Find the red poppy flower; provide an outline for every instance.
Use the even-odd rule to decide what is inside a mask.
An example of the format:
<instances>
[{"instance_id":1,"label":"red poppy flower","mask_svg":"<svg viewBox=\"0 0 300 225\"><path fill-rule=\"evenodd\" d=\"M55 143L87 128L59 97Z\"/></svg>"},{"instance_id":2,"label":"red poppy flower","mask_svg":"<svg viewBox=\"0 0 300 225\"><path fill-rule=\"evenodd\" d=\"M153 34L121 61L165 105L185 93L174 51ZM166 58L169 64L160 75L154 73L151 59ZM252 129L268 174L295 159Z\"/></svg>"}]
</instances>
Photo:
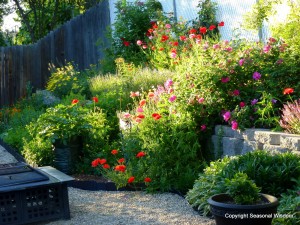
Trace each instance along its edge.
<instances>
[{"instance_id":1,"label":"red poppy flower","mask_svg":"<svg viewBox=\"0 0 300 225\"><path fill-rule=\"evenodd\" d=\"M222 21L217 25L221 27L224 26L224 22Z\"/></svg>"},{"instance_id":2,"label":"red poppy flower","mask_svg":"<svg viewBox=\"0 0 300 225\"><path fill-rule=\"evenodd\" d=\"M99 163L100 158L96 158L98 159L93 160L91 164L92 164L92 167L96 167L100 164Z\"/></svg>"},{"instance_id":3,"label":"red poppy flower","mask_svg":"<svg viewBox=\"0 0 300 225\"><path fill-rule=\"evenodd\" d=\"M128 183L130 183L134 182L135 178L136 177L132 176L128 179Z\"/></svg>"},{"instance_id":4,"label":"red poppy flower","mask_svg":"<svg viewBox=\"0 0 300 225\"><path fill-rule=\"evenodd\" d=\"M142 107L146 104L146 100L144 99L142 99L139 104L140 107Z\"/></svg>"},{"instance_id":5,"label":"red poppy flower","mask_svg":"<svg viewBox=\"0 0 300 225\"><path fill-rule=\"evenodd\" d=\"M139 158L144 157L146 155L145 152L141 151L142 152L137 153L136 157Z\"/></svg>"},{"instance_id":6,"label":"red poppy flower","mask_svg":"<svg viewBox=\"0 0 300 225\"><path fill-rule=\"evenodd\" d=\"M147 183L151 182L151 178L147 177L144 179L144 182L149 182Z\"/></svg>"},{"instance_id":7,"label":"red poppy flower","mask_svg":"<svg viewBox=\"0 0 300 225\"><path fill-rule=\"evenodd\" d=\"M205 34L207 32L207 28L205 27L201 27L199 28L200 32L201 33Z\"/></svg>"},{"instance_id":8,"label":"red poppy flower","mask_svg":"<svg viewBox=\"0 0 300 225\"><path fill-rule=\"evenodd\" d=\"M149 98L152 98L156 95L152 92L149 92L148 95Z\"/></svg>"},{"instance_id":9,"label":"red poppy flower","mask_svg":"<svg viewBox=\"0 0 300 225\"><path fill-rule=\"evenodd\" d=\"M164 42L168 40L170 38L166 35L162 35L161 40L161 42Z\"/></svg>"},{"instance_id":10,"label":"red poppy flower","mask_svg":"<svg viewBox=\"0 0 300 225\"><path fill-rule=\"evenodd\" d=\"M119 163L123 163L125 160L125 158L120 158L118 161Z\"/></svg>"},{"instance_id":11,"label":"red poppy flower","mask_svg":"<svg viewBox=\"0 0 300 225\"><path fill-rule=\"evenodd\" d=\"M180 40L183 41L184 41L188 38L185 36L180 36Z\"/></svg>"},{"instance_id":12,"label":"red poppy flower","mask_svg":"<svg viewBox=\"0 0 300 225\"><path fill-rule=\"evenodd\" d=\"M126 168L126 166L124 165L118 165L115 167L115 171L124 172L125 172Z\"/></svg>"},{"instance_id":13,"label":"red poppy flower","mask_svg":"<svg viewBox=\"0 0 300 225\"><path fill-rule=\"evenodd\" d=\"M211 29L211 31L215 29L217 27L215 25L211 25L209 28L210 31Z\"/></svg>"},{"instance_id":14,"label":"red poppy flower","mask_svg":"<svg viewBox=\"0 0 300 225\"><path fill-rule=\"evenodd\" d=\"M163 51L165 49L162 47L158 49L160 50L158 51Z\"/></svg>"},{"instance_id":15,"label":"red poppy flower","mask_svg":"<svg viewBox=\"0 0 300 225\"><path fill-rule=\"evenodd\" d=\"M193 30L192 28L189 32L189 34L194 34L198 31L197 30L193 28Z\"/></svg>"},{"instance_id":16,"label":"red poppy flower","mask_svg":"<svg viewBox=\"0 0 300 225\"><path fill-rule=\"evenodd\" d=\"M104 164L102 167L105 169L109 169L110 167L110 165L108 164Z\"/></svg>"},{"instance_id":17,"label":"red poppy flower","mask_svg":"<svg viewBox=\"0 0 300 225\"><path fill-rule=\"evenodd\" d=\"M200 39L202 39L202 35L201 34L197 34L199 35L196 35L196 39L202 40Z\"/></svg>"},{"instance_id":18,"label":"red poppy flower","mask_svg":"<svg viewBox=\"0 0 300 225\"><path fill-rule=\"evenodd\" d=\"M92 100L96 103L98 103L98 98L97 97L93 97Z\"/></svg>"},{"instance_id":19,"label":"red poppy flower","mask_svg":"<svg viewBox=\"0 0 300 225\"><path fill-rule=\"evenodd\" d=\"M105 164L106 163L106 159L100 159L99 162L101 165Z\"/></svg>"},{"instance_id":20,"label":"red poppy flower","mask_svg":"<svg viewBox=\"0 0 300 225\"><path fill-rule=\"evenodd\" d=\"M292 88L286 88L285 90L284 88L283 94L285 95L289 94L288 95L293 93L294 91L294 89Z\"/></svg>"},{"instance_id":21,"label":"red poppy flower","mask_svg":"<svg viewBox=\"0 0 300 225\"><path fill-rule=\"evenodd\" d=\"M124 46L129 46L130 44L131 43L127 41L123 41Z\"/></svg>"},{"instance_id":22,"label":"red poppy flower","mask_svg":"<svg viewBox=\"0 0 300 225\"><path fill-rule=\"evenodd\" d=\"M145 117L145 115L141 114L140 114L136 116L138 117L136 118L144 119Z\"/></svg>"},{"instance_id":23,"label":"red poppy flower","mask_svg":"<svg viewBox=\"0 0 300 225\"><path fill-rule=\"evenodd\" d=\"M153 113L152 115L153 119L158 120L161 118L161 115L157 113Z\"/></svg>"},{"instance_id":24,"label":"red poppy flower","mask_svg":"<svg viewBox=\"0 0 300 225\"><path fill-rule=\"evenodd\" d=\"M179 44L177 41L173 42L172 46L173 45L174 46L178 46Z\"/></svg>"},{"instance_id":25,"label":"red poppy flower","mask_svg":"<svg viewBox=\"0 0 300 225\"><path fill-rule=\"evenodd\" d=\"M111 151L111 154L115 155L118 154L118 150L115 150L115 149Z\"/></svg>"},{"instance_id":26,"label":"red poppy flower","mask_svg":"<svg viewBox=\"0 0 300 225\"><path fill-rule=\"evenodd\" d=\"M72 102L72 104L76 104L80 101L77 99L73 99Z\"/></svg>"}]
</instances>

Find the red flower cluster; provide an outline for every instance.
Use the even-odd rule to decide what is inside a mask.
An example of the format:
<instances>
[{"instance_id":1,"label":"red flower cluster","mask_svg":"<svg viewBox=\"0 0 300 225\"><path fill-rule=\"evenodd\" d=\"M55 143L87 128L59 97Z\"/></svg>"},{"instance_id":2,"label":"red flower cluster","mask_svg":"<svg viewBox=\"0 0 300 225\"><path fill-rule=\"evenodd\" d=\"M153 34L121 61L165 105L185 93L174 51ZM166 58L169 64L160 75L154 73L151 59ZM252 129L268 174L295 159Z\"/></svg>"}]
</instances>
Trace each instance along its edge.
<instances>
[{"instance_id":1,"label":"red flower cluster","mask_svg":"<svg viewBox=\"0 0 300 225\"><path fill-rule=\"evenodd\" d=\"M119 165L115 166L115 169L113 170L121 172L125 172L126 168L126 166L124 165Z\"/></svg>"},{"instance_id":2,"label":"red flower cluster","mask_svg":"<svg viewBox=\"0 0 300 225\"><path fill-rule=\"evenodd\" d=\"M294 89L292 88L286 88L285 90L284 88L283 94L286 95L292 94L294 91Z\"/></svg>"},{"instance_id":3,"label":"red flower cluster","mask_svg":"<svg viewBox=\"0 0 300 225\"><path fill-rule=\"evenodd\" d=\"M141 151L142 152L137 153L136 157L139 158L144 157L146 155L145 152Z\"/></svg>"},{"instance_id":4,"label":"red flower cluster","mask_svg":"<svg viewBox=\"0 0 300 225\"><path fill-rule=\"evenodd\" d=\"M158 113L153 113L152 116L154 120L159 120L162 116Z\"/></svg>"},{"instance_id":5,"label":"red flower cluster","mask_svg":"<svg viewBox=\"0 0 300 225\"><path fill-rule=\"evenodd\" d=\"M118 150L115 150L115 149L111 151L111 154L115 155L118 154Z\"/></svg>"},{"instance_id":6,"label":"red flower cluster","mask_svg":"<svg viewBox=\"0 0 300 225\"><path fill-rule=\"evenodd\" d=\"M94 160L93 160L91 164L92 164L92 167L97 167L98 165L102 165L106 164L106 159L102 159L98 158Z\"/></svg>"}]
</instances>

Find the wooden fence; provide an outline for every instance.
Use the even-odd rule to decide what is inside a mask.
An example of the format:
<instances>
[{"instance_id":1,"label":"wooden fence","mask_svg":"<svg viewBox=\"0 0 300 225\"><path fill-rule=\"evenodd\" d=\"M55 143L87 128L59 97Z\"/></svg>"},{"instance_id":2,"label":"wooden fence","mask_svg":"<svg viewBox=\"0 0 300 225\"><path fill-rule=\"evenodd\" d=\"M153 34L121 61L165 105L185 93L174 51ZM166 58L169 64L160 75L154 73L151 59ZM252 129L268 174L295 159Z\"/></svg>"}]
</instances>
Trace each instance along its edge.
<instances>
[{"instance_id":1,"label":"wooden fence","mask_svg":"<svg viewBox=\"0 0 300 225\"><path fill-rule=\"evenodd\" d=\"M35 44L0 48L0 107L13 104L21 97L26 94L26 86L28 82L36 89L40 89L44 88L50 74L49 69L49 64L52 63L57 66L65 65L68 62L73 62L77 65L79 70L87 69L92 64L98 64L99 60L103 58L103 51L101 47L96 45L97 41L103 42L104 46L109 46L109 42L106 37L106 30L110 23L109 2L105 0L81 15L76 17L63 25L56 30L51 32L45 37L40 40Z\"/></svg>"}]
</instances>

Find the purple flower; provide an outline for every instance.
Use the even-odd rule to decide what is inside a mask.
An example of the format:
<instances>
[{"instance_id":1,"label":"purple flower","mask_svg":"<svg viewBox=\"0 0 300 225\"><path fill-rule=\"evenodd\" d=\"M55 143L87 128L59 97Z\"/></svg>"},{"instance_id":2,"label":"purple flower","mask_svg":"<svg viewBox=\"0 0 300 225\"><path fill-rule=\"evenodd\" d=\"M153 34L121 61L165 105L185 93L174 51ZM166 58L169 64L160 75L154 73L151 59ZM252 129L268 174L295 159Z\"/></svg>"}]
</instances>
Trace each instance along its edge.
<instances>
[{"instance_id":1,"label":"purple flower","mask_svg":"<svg viewBox=\"0 0 300 225\"><path fill-rule=\"evenodd\" d=\"M226 111L223 115L223 118L226 122L230 119L231 115L230 111Z\"/></svg>"},{"instance_id":2,"label":"purple flower","mask_svg":"<svg viewBox=\"0 0 300 225\"><path fill-rule=\"evenodd\" d=\"M177 97L174 95L173 95L169 98L169 102L174 102L175 101Z\"/></svg>"},{"instance_id":3,"label":"purple flower","mask_svg":"<svg viewBox=\"0 0 300 225\"><path fill-rule=\"evenodd\" d=\"M233 126L231 126L233 130L237 130L238 128L238 122L234 121L232 121L231 124Z\"/></svg>"},{"instance_id":4,"label":"purple flower","mask_svg":"<svg viewBox=\"0 0 300 225\"><path fill-rule=\"evenodd\" d=\"M165 83L166 84L164 84L166 89L169 89L173 84L173 83L172 79L168 79Z\"/></svg>"},{"instance_id":5,"label":"purple flower","mask_svg":"<svg viewBox=\"0 0 300 225\"><path fill-rule=\"evenodd\" d=\"M239 61L239 65L242 66L243 66L243 65L245 61L245 59L240 59Z\"/></svg>"},{"instance_id":6,"label":"purple flower","mask_svg":"<svg viewBox=\"0 0 300 225\"><path fill-rule=\"evenodd\" d=\"M255 80L259 80L261 78L261 74L260 73L256 71L256 72L253 73L253 79Z\"/></svg>"},{"instance_id":7,"label":"purple flower","mask_svg":"<svg viewBox=\"0 0 300 225\"><path fill-rule=\"evenodd\" d=\"M277 100L276 99L272 99L271 102L274 104L276 104Z\"/></svg>"},{"instance_id":8,"label":"purple flower","mask_svg":"<svg viewBox=\"0 0 300 225\"><path fill-rule=\"evenodd\" d=\"M257 99L253 99L252 101L251 99L251 105L255 105L258 101Z\"/></svg>"},{"instance_id":9,"label":"purple flower","mask_svg":"<svg viewBox=\"0 0 300 225\"><path fill-rule=\"evenodd\" d=\"M201 124L201 131L205 131L207 127L206 126L204 123L202 126Z\"/></svg>"},{"instance_id":10,"label":"purple flower","mask_svg":"<svg viewBox=\"0 0 300 225\"><path fill-rule=\"evenodd\" d=\"M222 77L221 80L222 83L226 83L230 81L230 78L228 77Z\"/></svg>"}]
</instances>

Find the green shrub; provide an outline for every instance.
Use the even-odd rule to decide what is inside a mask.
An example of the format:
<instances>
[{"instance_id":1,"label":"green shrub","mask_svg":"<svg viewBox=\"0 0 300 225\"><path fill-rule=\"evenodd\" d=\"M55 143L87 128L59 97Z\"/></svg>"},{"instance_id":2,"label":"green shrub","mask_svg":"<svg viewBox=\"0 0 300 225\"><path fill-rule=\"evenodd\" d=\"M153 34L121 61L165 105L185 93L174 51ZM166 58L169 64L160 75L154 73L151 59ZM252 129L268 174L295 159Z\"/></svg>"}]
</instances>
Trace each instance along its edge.
<instances>
[{"instance_id":1,"label":"green shrub","mask_svg":"<svg viewBox=\"0 0 300 225\"><path fill-rule=\"evenodd\" d=\"M71 63L67 63L65 66L61 67L57 67L52 66L51 71L51 75L47 83L46 88L49 91L53 92L55 96L61 98L71 93L71 92L78 93L86 93L88 89L88 76L87 78L88 73L82 73L78 72L74 66Z\"/></svg>"},{"instance_id":2,"label":"green shrub","mask_svg":"<svg viewBox=\"0 0 300 225\"><path fill-rule=\"evenodd\" d=\"M233 157L226 157L219 161L212 162L204 171L195 182L193 189L189 190L186 197L192 206L196 208L205 215L209 214L209 206L207 202L208 198L215 194L226 192L225 179L233 179L236 173L243 172L260 188L262 193L270 194L278 197L288 189L292 188L295 184L295 180L300 180L300 155L290 153L274 154L263 151L254 151L256 152L251 152L244 155Z\"/></svg>"},{"instance_id":3,"label":"green shrub","mask_svg":"<svg viewBox=\"0 0 300 225\"><path fill-rule=\"evenodd\" d=\"M260 190L253 181L248 178L247 174L239 172L237 173L236 173L232 179L225 178L225 183L226 193L233 199L236 204L245 204L247 205L256 203L259 199L260 198L259 194Z\"/></svg>"}]
</instances>

